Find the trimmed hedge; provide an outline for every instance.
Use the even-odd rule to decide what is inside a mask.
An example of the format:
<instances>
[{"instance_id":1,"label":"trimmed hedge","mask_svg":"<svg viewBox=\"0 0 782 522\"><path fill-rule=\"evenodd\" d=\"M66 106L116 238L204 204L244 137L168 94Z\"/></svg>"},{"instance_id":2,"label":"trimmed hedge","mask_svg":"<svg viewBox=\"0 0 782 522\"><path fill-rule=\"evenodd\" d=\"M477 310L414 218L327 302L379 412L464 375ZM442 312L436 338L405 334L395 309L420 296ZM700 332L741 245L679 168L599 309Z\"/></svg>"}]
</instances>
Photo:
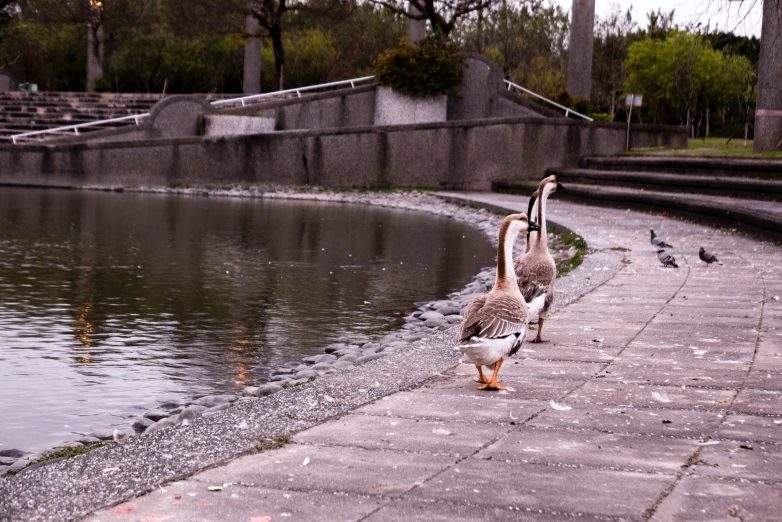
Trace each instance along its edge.
<instances>
[{"instance_id":1,"label":"trimmed hedge","mask_svg":"<svg viewBox=\"0 0 782 522\"><path fill-rule=\"evenodd\" d=\"M402 94L420 97L429 97L440 94L458 95L457 88L463 78L463 62L461 58L454 55L452 48L439 46L434 40L429 38L416 45L411 45L404 38L398 47L384 52L378 58L376 69L377 82Z\"/></svg>"}]
</instances>

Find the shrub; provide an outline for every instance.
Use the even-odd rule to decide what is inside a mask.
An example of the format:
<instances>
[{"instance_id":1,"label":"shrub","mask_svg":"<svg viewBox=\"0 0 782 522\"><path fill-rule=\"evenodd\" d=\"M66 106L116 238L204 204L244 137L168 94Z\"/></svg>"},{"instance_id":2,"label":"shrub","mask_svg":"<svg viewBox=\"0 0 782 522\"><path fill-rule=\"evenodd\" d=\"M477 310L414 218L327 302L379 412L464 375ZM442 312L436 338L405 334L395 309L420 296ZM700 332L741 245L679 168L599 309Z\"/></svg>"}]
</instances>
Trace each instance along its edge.
<instances>
[{"instance_id":1,"label":"shrub","mask_svg":"<svg viewBox=\"0 0 782 522\"><path fill-rule=\"evenodd\" d=\"M572 96L568 92L563 90L548 96L551 100L582 114L587 114L592 112L592 106L589 100L582 98Z\"/></svg>"},{"instance_id":2,"label":"shrub","mask_svg":"<svg viewBox=\"0 0 782 522\"><path fill-rule=\"evenodd\" d=\"M454 55L454 47L438 45L433 39L428 38L415 45L411 45L404 38L398 47L384 52L377 58L376 75L378 83L406 95L422 97L429 97L440 94L458 95L457 88L461 82L463 74L463 63L461 58Z\"/></svg>"},{"instance_id":3,"label":"shrub","mask_svg":"<svg viewBox=\"0 0 782 522\"><path fill-rule=\"evenodd\" d=\"M593 113L589 116L591 117L596 121L605 121L609 122L613 120L610 114L606 113Z\"/></svg>"},{"instance_id":4,"label":"shrub","mask_svg":"<svg viewBox=\"0 0 782 522\"><path fill-rule=\"evenodd\" d=\"M109 92L113 89L109 81L103 77L99 77L94 80L93 85L93 90L96 92Z\"/></svg>"}]
</instances>

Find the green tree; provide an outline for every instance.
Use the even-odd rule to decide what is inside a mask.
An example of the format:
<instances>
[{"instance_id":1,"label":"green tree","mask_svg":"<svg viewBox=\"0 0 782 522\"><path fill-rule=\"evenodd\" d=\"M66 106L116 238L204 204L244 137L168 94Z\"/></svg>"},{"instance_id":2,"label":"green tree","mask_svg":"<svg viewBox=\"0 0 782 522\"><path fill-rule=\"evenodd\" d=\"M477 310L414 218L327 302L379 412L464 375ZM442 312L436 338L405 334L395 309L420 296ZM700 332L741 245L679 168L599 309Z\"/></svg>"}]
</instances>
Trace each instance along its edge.
<instances>
[{"instance_id":1,"label":"green tree","mask_svg":"<svg viewBox=\"0 0 782 522\"><path fill-rule=\"evenodd\" d=\"M460 28L459 40L463 42L465 50L482 53L497 63L503 70L506 77L536 92L553 93L564 89L566 73L566 43L568 27L568 15L558 6L539 0L523 0L518 2L506 2L494 5L484 11L481 19L472 19Z\"/></svg>"},{"instance_id":2,"label":"green tree","mask_svg":"<svg viewBox=\"0 0 782 522\"><path fill-rule=\"evenodd\" d=\"M711 112L723 112L723 119L736 96L743 101L735 112L737 116L743 111L743 121L747 121L747 107L752 101L754 67L745 57L729 56L712 48L708 41L700 35L679 31L662 40L648 37L630 45L626 64L629 74L625 87L626 91L644 94L645 113L658 123L681 123L691 129L692 135L699 134L704 121L709 130Z\"/></svg>"}]
</instances>

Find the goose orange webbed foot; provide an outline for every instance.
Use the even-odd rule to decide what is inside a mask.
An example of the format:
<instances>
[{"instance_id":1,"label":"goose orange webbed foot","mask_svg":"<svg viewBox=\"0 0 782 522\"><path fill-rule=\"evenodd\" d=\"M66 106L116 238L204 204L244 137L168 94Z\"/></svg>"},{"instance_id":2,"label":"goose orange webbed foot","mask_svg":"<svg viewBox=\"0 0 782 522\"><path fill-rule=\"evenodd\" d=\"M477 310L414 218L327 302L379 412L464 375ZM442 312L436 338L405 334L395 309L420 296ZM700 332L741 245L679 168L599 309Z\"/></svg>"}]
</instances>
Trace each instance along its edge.
<instances>
[{"instance_id":1,"label":"goose orange webbed foot","mask_svg":"<svg viewBox=\"0 0 782 522\"><path fill-rule=\"evenodd\" d=\"M499 370L503 362L502 358L495 363L494 367L494 371L492 376L487 383L482 386L477 389L479 390L506 390L507 388L499 385L497 378Z\"/></svg>"},{"instance_id":2,"label":"goose orange webbed foot","mask_svg":"<svg viewBox=\"0 0 782 522\"><path fill-rule=\"evenodd\" d=\"M476 382L485 384L489 382L489 381L485 376L482 370L482 367L478 366L475 367L477 368L479 373L479 377L472 379Z\"/></svg>"},{"instance_id":3,"label":"goose orange webbed foot","mask_svg":"<svg viewBox=\"0 0 782 522\"><path fill-rule=\"evenodd\" d=\"M489 381L484 385L477 388L479 390L496 390L500 391L507 390L507 387L502 386L497 383L497 381Z\"/></svg>"}]
</instances>

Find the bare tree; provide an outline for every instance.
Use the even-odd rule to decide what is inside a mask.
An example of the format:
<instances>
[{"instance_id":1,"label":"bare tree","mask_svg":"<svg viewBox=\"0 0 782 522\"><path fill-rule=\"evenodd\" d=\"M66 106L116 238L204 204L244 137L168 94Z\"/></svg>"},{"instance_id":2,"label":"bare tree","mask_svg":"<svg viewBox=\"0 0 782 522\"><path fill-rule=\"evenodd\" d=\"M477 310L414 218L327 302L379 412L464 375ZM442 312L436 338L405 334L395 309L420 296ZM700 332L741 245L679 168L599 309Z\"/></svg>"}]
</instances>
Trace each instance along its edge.
<instances>
[{"instance_id":1,"label":"bare tree","mask_svg":"<svg viewBox=\"0 0 782 522\"><path fill-rule=\"evenodd\" d=\"M417 20L429 20L435 36L439 42L444 43L460 19L474 12L482 10L492 5L497 0L410 0L406 2L402 0L370 0L375 4L383 6L398 14Z\"/></svg>"}]
</instances>

